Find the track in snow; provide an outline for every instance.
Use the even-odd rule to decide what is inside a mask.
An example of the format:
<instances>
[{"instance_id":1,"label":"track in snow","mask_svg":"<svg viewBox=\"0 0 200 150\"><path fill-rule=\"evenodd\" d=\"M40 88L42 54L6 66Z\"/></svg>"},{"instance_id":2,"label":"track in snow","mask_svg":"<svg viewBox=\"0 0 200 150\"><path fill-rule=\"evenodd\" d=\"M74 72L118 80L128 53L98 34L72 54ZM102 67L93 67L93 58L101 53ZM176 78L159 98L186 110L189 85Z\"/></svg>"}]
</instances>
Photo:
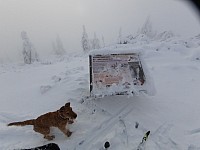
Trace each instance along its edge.
<instances>
[{"instance_id":1,"label":"track in snow","mask_svg":"<svg viewBox=\"0 0 200 150\"><path fill-rule=\"evenodd\" d=\"M74 148L77 150L81 149L80 150L84 149L91 150L89 149L93 150L94 148L92 144L94 141L98 141L101 137L106 136L106 135L111 128L118 122L121 121L121 118L125 118L133 109L132 105L130 104L133 102L129 101L129 103L128 103L108 119L104 121L92 130L87 134L86 138L85 138L79 142L77 146Z\"/></svg>"}]
</instances>

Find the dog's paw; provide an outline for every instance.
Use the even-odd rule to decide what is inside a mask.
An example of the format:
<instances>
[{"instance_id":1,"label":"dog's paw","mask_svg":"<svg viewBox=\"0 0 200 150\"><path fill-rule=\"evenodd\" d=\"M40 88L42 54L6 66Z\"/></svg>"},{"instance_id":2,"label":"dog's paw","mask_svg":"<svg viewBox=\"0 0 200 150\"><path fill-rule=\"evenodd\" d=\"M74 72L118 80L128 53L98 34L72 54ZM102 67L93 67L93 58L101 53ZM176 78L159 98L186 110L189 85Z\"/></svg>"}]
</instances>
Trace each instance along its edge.
<instances>
[{"instance_id":1,"label":"dog's paw","mask_svg":"<svg viewBox=\"0 0 200 150\"><path fill-rule=\"evenodd\" d=\"M51 136L54 140L55 136L54 135Z\"/></svg>"},{"instance_id":2,"label":"dog's paw","mask_svg":"<svg viewBox=\"0 0 200 150\"><path fill-rule=\"evenodd\" d=\"M67 132L67 137L70 137L72 134L72 132L70 131Z\"/></svg>"},{"instance_id":3,"label":"dog's paw","mask_svg":"<svg viewBox=\"0 0 200 150\"><path fill-rule=\"evenodd\" d=\"M53 135L47 135L43 137L48 140L49 140L49 141L54 139L56 137Z\"/></svg>"}]
</instances>

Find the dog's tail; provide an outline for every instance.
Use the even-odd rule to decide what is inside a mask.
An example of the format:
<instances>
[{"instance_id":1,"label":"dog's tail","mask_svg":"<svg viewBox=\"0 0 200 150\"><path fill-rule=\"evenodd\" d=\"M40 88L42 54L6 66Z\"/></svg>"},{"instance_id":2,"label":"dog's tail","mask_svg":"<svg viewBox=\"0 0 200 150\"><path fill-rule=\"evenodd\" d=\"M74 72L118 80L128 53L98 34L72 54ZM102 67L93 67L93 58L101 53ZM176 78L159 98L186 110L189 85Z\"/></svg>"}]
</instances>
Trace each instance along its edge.
<instances>
[{"instance_id":1,"label":"dog's tail","mask_svg":"<svg viewBox=\"0 0 200 150\"><path fill-rule=\"evenodd\" d=\"M32 120L21 121L23 122L17 122L9 123L8 126L14 126L12 125L19 126L32 125L34 125L35 119L30 119Z\"/></svg>"}]
</instances>

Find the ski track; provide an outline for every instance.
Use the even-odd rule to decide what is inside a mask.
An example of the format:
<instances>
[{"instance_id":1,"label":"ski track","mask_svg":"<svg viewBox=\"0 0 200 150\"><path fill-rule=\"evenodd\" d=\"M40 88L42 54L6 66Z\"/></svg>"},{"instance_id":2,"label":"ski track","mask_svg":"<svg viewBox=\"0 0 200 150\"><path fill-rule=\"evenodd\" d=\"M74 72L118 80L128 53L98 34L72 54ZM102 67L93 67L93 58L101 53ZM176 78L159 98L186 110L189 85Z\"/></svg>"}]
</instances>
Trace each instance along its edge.
<instances>
[{"instance_id":1,"label":"ski track","mask_svg":"<svg viewBox=\"0 0 200 150\"><path fill-rule=\"evenodd\" d=\"M129 105L132 103L130 102L121 109L114 115L112 116L108 119L104 121L98 126L96 127L92 130L91 131L87 136L88 137L80 141L79 145L74 149L80 150L79 149L81 150L84 149L90 150L94 149L93 145L91 143L95 144L94 143L94 141L98 141L98 139L99 139L107 134L109 130L113 127L113 125L120 121L120 118L125 118L133 109L132 105ZM89 145L91 146L88 146Z\"/></svg>"},{"instance_id":2,"label":"ski track","mask_svg":"<svg viewBox=\"0 0 200 150\"><path fill-rule=\"evenodd\" d=\"M151 136L152 141L155 143L156 147L157 150L170 150L168 149L177 150L181 150L177 143L170 138L169 133L171 129L174 126L171 124L165 123L161 125Z\"/></svg>"},{"instance_id":3,"label":"ski track","mask_svg":"<svg viewBox=\"0 0 200 150\"><path fill-rule=\"evenodd\" d=\"M125 134L126 138L126 146L128 146L129 142L129 135L128 134L126 125L124 119L123 120L120 116L119 121L123 126L124 127L123 132Z\"/></svg>"},{"instance_id":4,"label":"ski track","mask_svg":"<svg viewBox=\"0 0 200 150\"><path fill-rule=\"evenodd\" d=\"M103 108L99 106L98 105L95 101L96 99L92 97L86 96L82 96L85 98L82 98L81 103L83 103L86 107L92 111L92 113L97 112L95 111L101 112L105 115L109 116L113 116L114 115ZM83 91L83 95L87 95L89 93L85 92L85 94Z\"/></svg>"},{"instance_id":5,"label":"ski track","mask_svg":"<svg viewBox=\"0 0 200 150\"><path fill-rule=\"evenodd\" d=\"M154 132L149 135L149 137L145 143L143 147L140 147L140 150L144 150L148 149L155 150L181 150L181 149L177 143L174 140L173 141L169 135L169 133L171 129L173 126L174 125L167 123L163 123L165 124L160 125ZM143 128L142 132L146 132L147 130ZM136 147L132 150L138 150L138 147ZM193 150L192 148L191 150ZM196 150L195 148L194 150Z\"/></svg>"},{"instance_id":6,"label":"ski track","mask_svg":"<svg viewBox=\"0 0 200 150\"><path fill-rule=\"evenodd\" d=\"M187 134L191 134L189 135L200 133L200 128L196 129L193 130L187 132L189 133Z\"/></svg>"}]
</instances>

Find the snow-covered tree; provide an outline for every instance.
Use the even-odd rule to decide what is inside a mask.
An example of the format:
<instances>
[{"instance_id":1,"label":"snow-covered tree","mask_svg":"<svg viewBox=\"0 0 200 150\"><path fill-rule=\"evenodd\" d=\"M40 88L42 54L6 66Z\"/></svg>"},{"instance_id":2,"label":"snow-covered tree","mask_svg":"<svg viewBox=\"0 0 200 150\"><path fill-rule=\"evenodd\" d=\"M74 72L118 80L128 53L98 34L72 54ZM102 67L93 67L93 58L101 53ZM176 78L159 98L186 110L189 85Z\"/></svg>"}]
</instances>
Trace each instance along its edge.
<instances>
[{"instance_id":1,"label":"snow-covered tree","mask_svg":"<svg viewBox=\"0 0 200 150\"><path fill-rule=\"evenodd\" d=\"M118 42L116 43L121 44L123 43L122 40L122 28L120 27L118 39Z\"/></svg>"},{"instance_id":2,"label":"snow-covered tree","mask_svg":"<svg viewBox=\"0 0 200 150\"><path fill-rule=\"evenodd\" d=\"M52 43L53 52L56 53L57 49L56 51L56 46L54 40Z\"/></svg>"},{"instance_id":3,"label":"snow-covered tree","mask_svg":"<svg viewBox=\"0 0 200 150\"><path fill-rule=\"evenodd\" d=\"M151 24L150 17L148 17L142 27L139 31L140 34L143 34L150 38L153 38L156 34L157 33L153 31L152 22Z\"/></svg>"},{"instance_id":4,"label":"snow-covered tree","mask_svg":"<svg viewBox=\"0 0 200 150\"><path fill-rule=\"evenodd\" d=\"M82 47L84 52L88 52L90 49L90 42L88 36L86 32L85 26L83 24L83 28L82 41Z\"/></svg>"},{"instance_id":5,"label":"snow-covered tree","mask_svg":"<svg viewBox=\"0 0 200 150\"><path fill-rule=\"evenodd\" d=\"M34 47L30 41L28 37L26 32L24 31L21 32L21 37L23 41L23 50L22 52L24 60L24 63L29 64L33 63L35 61L39 61L39 56Z\"/></svg>"},{"instance_id":6,"label":"snow-covered tree","mask_svg":"<svg viewBox=\"0 0 200 150\"><path fill-rule=\"evenodd\" d=\"M102 47L105 47L105 43L104 36L102 36Z\"/></svg>"},{"instance_id":7,"label":"snow-covered tree","mask_svg":"<svg viewBox=\"0 0 200 150\"><path fill-rule=\"evenodd\" d=\"M158 40L164 41L175 36L175 34L171 31L163 31L165 32L162 32L158 34L157 33L156 40Z\"/></svg>"},{"instance_id":8,"label":"snow-covered tree","mask_svg":"<svg viewBox=\"0 0 200 150\"><path fill-rule=\"evenodd\" d=\"M53 51L54 51L56 55L64 55L66 52L63 46L63 44L59 36L60 35L57 35L56 42L55 44L54 42L52 43Z\"/></svg>"},{"instance_id":9,"label":"snow-covered tree","mask_svg":"<svg viewBox=\"0 0 200 150\"><path fill-rule=\"evenodd\" d=\"M94 37L92 41L91 40L92 44L91 42L92 46L92 49L99 49L100 47L100 42L96 35L96 33L94 33Z\"/></svg>"}]
</instances>

